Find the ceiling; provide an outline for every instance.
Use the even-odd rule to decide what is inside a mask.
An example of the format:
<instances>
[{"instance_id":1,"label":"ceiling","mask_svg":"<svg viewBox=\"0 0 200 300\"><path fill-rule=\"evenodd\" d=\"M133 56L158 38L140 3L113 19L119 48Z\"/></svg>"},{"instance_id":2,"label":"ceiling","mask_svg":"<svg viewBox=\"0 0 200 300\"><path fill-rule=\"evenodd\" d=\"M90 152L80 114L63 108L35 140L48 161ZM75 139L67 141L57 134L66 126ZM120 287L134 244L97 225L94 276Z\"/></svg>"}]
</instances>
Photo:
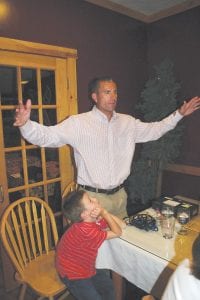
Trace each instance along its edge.
<instances>
[{"instance_id":1,"label":"ceiling","mask_svg":"<svg viewBox=\"0 0 200 300\"><path fill-rule=\"evenodd\" d=\"M194 7L200 6L200 0L86 0L86 1L97 5L128 16L146 23L151 23L166 17L177 14L190 9Z\"/></svg>"}]
</instances>

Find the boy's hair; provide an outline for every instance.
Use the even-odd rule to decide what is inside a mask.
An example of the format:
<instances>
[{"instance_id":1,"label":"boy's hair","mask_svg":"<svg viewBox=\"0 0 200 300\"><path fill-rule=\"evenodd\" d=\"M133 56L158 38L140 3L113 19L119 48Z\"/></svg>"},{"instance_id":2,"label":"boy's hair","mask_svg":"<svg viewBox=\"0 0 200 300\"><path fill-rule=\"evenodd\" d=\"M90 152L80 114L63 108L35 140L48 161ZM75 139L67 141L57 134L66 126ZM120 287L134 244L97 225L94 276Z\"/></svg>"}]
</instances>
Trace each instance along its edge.
<instances>
[{"instance_id":1,"label":"boy's hair","mask_svg":"<svg viewBox=\"0 0 200 300\"><path fill-rule=\"evenodd\" d=\"M194 242L192 248L193 263L192 268L192 273L196 278L200 280L200 233Z\"/></svg>"},{"instance_id":2,"label":"boy's hair","mask_svg":"<svg viewBox=\"0 0 200 300\"><path fill-rule=\"evenodd\" d=\"M98 90L100 83L101 82L112 82L116 83L111 77L107 76L101 76L103 77L98 77L94 78L89 82L88 87L88 95L89 99L93 101L92 97L92 93L96 93Z\"/></svg>"},{"instance_id":3,"label":"boy's hair","mask_svg":"<svg viewBox=\"0 0 200 300\"><path fill-rule=\"evenodd\" d=\"M81 214L85 209L84 205L82 203L83 196L85 192L86 191L81 190L79 191L74 191L67 195L68 196L63 197L63 213L65 217L73 223L82 221Z\"/></svg>"}]
</instances>

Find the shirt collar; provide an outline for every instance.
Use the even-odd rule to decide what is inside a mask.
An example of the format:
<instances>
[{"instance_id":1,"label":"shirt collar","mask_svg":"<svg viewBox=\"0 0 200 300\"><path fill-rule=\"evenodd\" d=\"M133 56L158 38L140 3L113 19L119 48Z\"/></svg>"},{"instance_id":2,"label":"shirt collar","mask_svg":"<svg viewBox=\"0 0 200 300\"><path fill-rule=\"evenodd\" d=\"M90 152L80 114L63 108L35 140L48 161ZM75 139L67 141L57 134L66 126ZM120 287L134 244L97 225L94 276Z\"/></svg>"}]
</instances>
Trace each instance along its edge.
<instances>
[{"instance_id":1,"label":"shirt collar","mask_svg":"<svg viewBox=\"0 0 200 300\"><path fill-rule=\"evenodd\" d=\"M101 120L104 121L108 121L107 116L99 110L96 106L95 104L92 109L92 113ZM114 111L113 110L113 115L110 121L110 122L115 120L116 118L117 120L118 114Z\"/></svg>"}]
</instances>

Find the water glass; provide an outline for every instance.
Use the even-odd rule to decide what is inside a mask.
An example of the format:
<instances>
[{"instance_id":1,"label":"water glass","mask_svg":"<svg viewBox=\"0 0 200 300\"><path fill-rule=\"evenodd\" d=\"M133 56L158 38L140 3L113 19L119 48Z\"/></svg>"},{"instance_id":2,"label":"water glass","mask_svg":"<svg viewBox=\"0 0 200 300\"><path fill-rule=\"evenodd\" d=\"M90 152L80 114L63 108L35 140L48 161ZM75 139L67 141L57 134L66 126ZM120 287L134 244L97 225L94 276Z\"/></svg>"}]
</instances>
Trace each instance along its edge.
<instances>
[{"instance_id":1,"label":"water glass","mask_svg":"<svg viewBox=\"0 0 200 300\"><path fill-rule=\"evenodd\" d=\"M174 234L175 220L174 216L171 216L163 215L161 221L161 230L162 234L165 239L169 239L173 238Z\"/></svg>"},{"instance_id":2,"label":"water glass","mask_svg":"<svg viewBox=\"0 0 200 300\"><path fill-rule=\"evenodd\" d=\"M188 231L186 227L184 225L188 223L190 219L190 215L188 209L182 206L181 205L178 209L177 214L177 219L178 221L181 225L181 227L179 231L178 230L178 234L185 235L189 232Z\"/></svg>"}]
</instances>

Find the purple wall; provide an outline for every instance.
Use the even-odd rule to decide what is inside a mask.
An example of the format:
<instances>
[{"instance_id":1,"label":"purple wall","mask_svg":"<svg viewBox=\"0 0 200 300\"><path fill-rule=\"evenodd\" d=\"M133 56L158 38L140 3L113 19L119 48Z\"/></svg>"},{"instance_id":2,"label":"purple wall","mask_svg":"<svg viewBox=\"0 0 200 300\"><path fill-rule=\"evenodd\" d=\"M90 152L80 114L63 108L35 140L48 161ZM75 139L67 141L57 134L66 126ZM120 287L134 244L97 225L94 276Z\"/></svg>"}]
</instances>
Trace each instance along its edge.
<instances>
[{"instance_id":1,"label":"purple wall","mask_svg":"<svg viewBox=\"0 0 200 300\"><path fill-rule=\"evenodd\" d=\"M104 75L108 75L114 78L119 84L119 100L118 110L127 113L131 113L143 87L147 76L146 67L146 49L147 51L146 26L142 23L134 20L130 18L99 7L86 2L82 0L36 0L32 1L22 0L6 0L12 6L12 12L11 16L7 21L0 25L0 36L67 47L78 49L77 73L78 77L78 88L79 112L87 111L91 106L87 97L87 89L88 81L94 77Z\"/></svg>"},{"instance_id":2,"label":"purple wall","mask_svg":"<svg viewBox=\"0 0 200 300\"><path fill-rule=\"evenodd\" d=\"M149 73L152 72L152 66L157 64L166 57L171 58L174 63L174 67L176 79L181 83L181 88L180 97L181 101L200 94L200 7L196 8L174 16L162 20L149 25L147 30L148 42L148 51ZM200 167L200 111L196 111L192 116L184 119L185 129L184 142L181 155L177 161L178 163ZM175 173L165 172L163 179L163 194L182 194L186 196L200 199L200 193L199 176L191 176Z\"/></svg>"},{"instance_id":3,"label":"purple wall","mask_svg":"<svg viewBox=\"0 0 200 300\"><path fill-rule=\"evenodd\" d=\"M200 8L197 8L155 23L148 26L148 60L150 63L150 68L161 61L166 57L170 57L174 63L174 67L176 79L181 83L181 87L180 100L186 100L196 95L200 95L200 26ZM200 167L200 136L199 132L200 124L200 114L199 111L184 120L186 127L184 145L179 162Z\"/></svg>"}]
</instances>

